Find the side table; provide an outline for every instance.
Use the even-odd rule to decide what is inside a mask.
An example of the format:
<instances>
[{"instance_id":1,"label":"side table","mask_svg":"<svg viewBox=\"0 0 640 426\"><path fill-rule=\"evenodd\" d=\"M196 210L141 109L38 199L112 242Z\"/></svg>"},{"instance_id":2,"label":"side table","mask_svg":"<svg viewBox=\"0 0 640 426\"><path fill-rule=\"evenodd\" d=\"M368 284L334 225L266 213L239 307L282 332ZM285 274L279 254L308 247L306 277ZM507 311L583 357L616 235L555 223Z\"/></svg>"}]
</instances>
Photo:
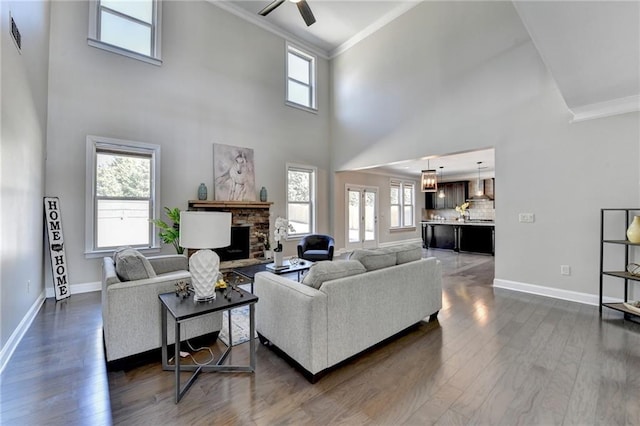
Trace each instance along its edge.
<instances>
[{"instance_id":1,"label":"side table","mask_svg":"<svg viewBox=\"0 0 640 426\"><path fill-rule=\"evenodd\" d=\"M231 292L230 300L225 298L220 290L216 290L217 296L215 300L208 302L194 302L191 297L184 299L176 296L176 292L164 293L159 295L161 306L162 360L163 371L175 371L175 400L177 404L191 386L202 371L209 372L255 372L255 338L250 338L250 356L249 365L222 365L232 349L231 343L227 346L226 350L217 361L204 365L180 365L180 358L181 324L186 321L204 315L227 310L229 317L229 323L231 323L231 309L249 304L250 314L250 336L255 336L255 320L254 309L259 297L240 289ZM169 365L168 360L167 327L167 312L175 319L175 342L174 365ZM180 382L180 371L194 371L182 389ZM230 343L233 336L229 335Z\"/></svg>"}]
</instances>

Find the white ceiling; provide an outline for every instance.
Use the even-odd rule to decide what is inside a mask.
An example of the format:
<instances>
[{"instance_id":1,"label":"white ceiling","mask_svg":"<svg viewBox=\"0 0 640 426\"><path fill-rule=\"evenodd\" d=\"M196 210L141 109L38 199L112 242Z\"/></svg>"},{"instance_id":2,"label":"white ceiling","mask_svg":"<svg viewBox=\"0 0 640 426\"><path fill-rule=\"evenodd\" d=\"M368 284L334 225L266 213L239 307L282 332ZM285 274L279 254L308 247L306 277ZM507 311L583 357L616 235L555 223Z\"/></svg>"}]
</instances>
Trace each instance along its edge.
<instances>
[{"instance_id":1,"label":"white ceiling","mask_svg":"<svg viewBox=\"0 0 640 426\"><path fill-rule=\"evenodd\" d=\"M575 121L640 110L640 1L517 1L514 5L547 67L553 76L568 107L575 116Z\"/></svg>"},{"instance_id":2,"label":"white ceiling","mask_svg":"<svg viewBox=\"0 0 640 426\"><path fill-rule=\"evenodd\" d=\"M640 110L640 1L597 0L593 1L518 1L514 5L542 58L556 82L568 108L574 114L574 122ZM422 1L332 0L307 0L316 18L316 23L307 28L294 3L287 1L265 17L257 15L272 0L208 0L220 7L281 36L301 43L323 57L333 58L404 13L408 12ZM488 168L486 174L494 173L493 150L458 154L430 161L432 168L445 165L445 176L462 173L459 169L468 164L467 174L477 172L476 161L483 161ZM413 174L427 168L427 157L402 163L374 169L380 171L385 169L394 173Z\"/></svg>"},{"instance_id":3,"label":"white ceiling","mask_svg":"<svg viewBox=\"0 0 640 426\"><path fill-rule=\"evenodd\" d=\"M396 0L392 1L364 0L343 1L339 0L306 0L316 19L315 23L307 27L294 3L286 1L264 18L257 13L272 2L269 0L232 0L222 1L210 0L215 4L259 25L276 31L280 30L313 47L324 57L332 57L417 5L419 1Z\"/></svg>"}]
</instances>

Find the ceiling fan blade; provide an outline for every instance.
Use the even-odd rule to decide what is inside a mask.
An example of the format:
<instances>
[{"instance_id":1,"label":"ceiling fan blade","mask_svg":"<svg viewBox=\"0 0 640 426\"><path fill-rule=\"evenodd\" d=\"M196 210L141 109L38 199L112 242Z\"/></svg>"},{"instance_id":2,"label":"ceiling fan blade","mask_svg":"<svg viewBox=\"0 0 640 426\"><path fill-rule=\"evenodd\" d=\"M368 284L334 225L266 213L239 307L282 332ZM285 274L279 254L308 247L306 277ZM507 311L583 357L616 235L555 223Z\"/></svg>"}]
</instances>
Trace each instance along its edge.
<instances>
[{"instance_id":1,"label":"ceiling fan blade","mask_svg":"<svg viewBox=\"0 0 640 426\"><path fill-rule=\"evenodd\" d=\"M264 16L268 15L271 12L283 3L284 3L285 0L274 0L273 2L268 5L263 9L259 12L259 15Z\"/></svg>"},{"instance_id":2,"label":"ceiling fan blade","mask_svg":"<svg viewBox=\"0 0 640 426\"><path fill-rule=\"evenodd\" d=\"M307 26L309 26L316 22L316 20L308 4L307 4L306 0L300 0L300 1L296 3L300 13L302 16Z\"/></svg>"}]
</instances>

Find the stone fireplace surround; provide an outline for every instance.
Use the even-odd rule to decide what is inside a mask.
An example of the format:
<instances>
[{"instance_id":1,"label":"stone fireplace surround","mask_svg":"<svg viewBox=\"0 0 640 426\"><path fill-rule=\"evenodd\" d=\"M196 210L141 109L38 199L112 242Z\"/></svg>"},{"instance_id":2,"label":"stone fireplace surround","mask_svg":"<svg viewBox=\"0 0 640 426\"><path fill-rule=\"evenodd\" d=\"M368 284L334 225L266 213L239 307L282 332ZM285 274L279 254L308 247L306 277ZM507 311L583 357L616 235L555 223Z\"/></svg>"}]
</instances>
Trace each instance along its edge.
<instances>
[{"instance_id":1,"label":"stone fireplace surround","mask_svg":"<svg viewBox=\"0 0 640 426\"><path fill-rule=\"evenodd\" d=\"M250 226L249 239L250 237L249 258L241 261L222 262L221 267L232 267L240 265L256 263L263 257L263 246L254 235L258 231L270 236L269 227L270 207L273 202L247 201L210 201L188 200L188 210L197 211L207 211L230 212L232 215L232 226Z\"/></svg>"}]
</instances>

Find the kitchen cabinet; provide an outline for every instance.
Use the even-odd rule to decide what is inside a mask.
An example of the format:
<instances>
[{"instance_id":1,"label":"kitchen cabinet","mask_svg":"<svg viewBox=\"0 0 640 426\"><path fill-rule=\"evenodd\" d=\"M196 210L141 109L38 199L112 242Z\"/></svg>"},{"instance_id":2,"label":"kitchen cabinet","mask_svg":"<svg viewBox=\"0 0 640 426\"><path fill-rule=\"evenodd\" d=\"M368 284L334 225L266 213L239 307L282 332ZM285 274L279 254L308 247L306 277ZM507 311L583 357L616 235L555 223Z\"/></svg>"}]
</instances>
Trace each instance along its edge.
<instances>
[{"instance_id":1,"label":"kitchen cabinet","mask_svg":"<svg viewBox=\"0 0 640 426\"><path fill-rule=\"evenodd\" d=\"M459 247L460 251L477 253L494 254L494 226L460 226Z\"/></svg>"},{"instance_id":2,"label":"kitchen cabinet","mask_svg":"<svg viewBox=\"0 0 640 426\"><path fill-rule=\"evenodd\" d=\"M464 181L454 182L444 183L439 186L437 193L425 193L425 208L429 210L438 209L453 209L466 201L468 197L468 182ZM445 197L441 199L438 195L441 189L444 191Z\"/></svg>"},{"instance_id":3,"label":"kitchen cabinet","mask_svg":"<svg viewBox=\"0 0 640 426\"><path fill-rule=\"evenodd\" d=\"M446 249L458 252L468 252L489 254L494 256L495 250L495 226L493 222L466 222L444 221L422 221L422 229L423 247L428 248Z\"/></svg>"}]
</instances>

